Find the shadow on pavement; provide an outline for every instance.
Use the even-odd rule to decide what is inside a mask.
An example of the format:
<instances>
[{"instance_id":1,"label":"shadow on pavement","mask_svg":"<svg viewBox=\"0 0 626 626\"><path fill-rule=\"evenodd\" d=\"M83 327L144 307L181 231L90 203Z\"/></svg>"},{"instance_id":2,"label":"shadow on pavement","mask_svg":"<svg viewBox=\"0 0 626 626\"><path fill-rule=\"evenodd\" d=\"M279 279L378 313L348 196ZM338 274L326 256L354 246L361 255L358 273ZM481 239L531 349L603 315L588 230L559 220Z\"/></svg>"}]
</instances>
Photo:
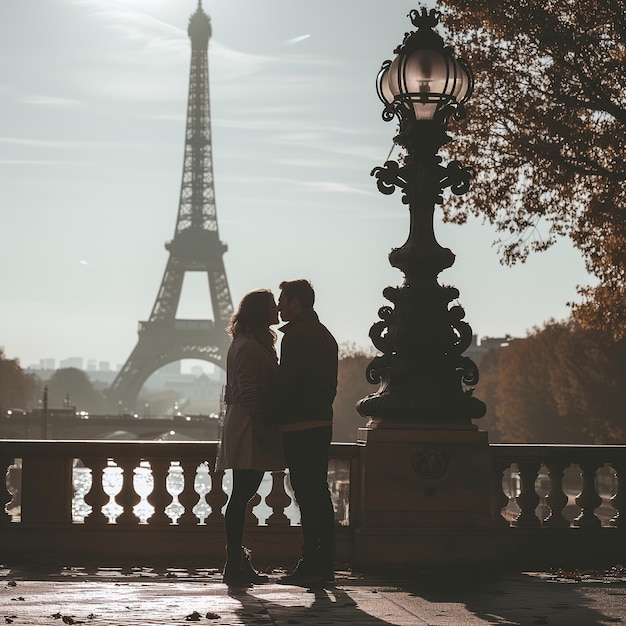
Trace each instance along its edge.
<instances>
[{"instance_id":1,"label":"shadow on pavement","mask_svg":"<svg viewBox=\"0 0 626 626\"><path fill-rule=\"evenodd\" d=\"M302 600L299 604L286 605L283 595L280 601L273 601L267 597L272 593L264 594L262 587L253 588L255 592L230 590L229 595L241 603L241 609L234 611L245 626L263 626L277 623L284 624L312 624L318 626L342 624L375 626L393 623L378 618L358 608L357 603L343 590L335 586L328 586L323 588L307 589L303 588L297 594L291 593L291 597ZM258 611L261 606L263 612Z\"/></svg>"},{"instance_id":2,"label":"shadow on pavement","mask_svg":"<svg viewBox=\"0 0 626 626\"><path fill-rule=\"evenodd\" d=\"M456 603L461 604L475 616L489 623L501 626L540 625L555 626L605 626L609 623L626 623L626 582L615 582L610 584L600 581L581 583L558 581L536 574L506 574L501 577L453 577L404 582L404 586L412 595L436 604Z\"/></svg>"}]
</instances>

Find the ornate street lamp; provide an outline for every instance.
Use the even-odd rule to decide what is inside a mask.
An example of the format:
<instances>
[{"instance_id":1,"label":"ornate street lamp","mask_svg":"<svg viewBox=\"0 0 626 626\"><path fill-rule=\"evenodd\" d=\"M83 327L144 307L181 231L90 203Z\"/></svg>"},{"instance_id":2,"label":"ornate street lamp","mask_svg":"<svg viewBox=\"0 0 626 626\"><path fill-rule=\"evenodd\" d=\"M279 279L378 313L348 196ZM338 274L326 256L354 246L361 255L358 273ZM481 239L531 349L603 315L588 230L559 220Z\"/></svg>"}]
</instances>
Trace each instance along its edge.
<instances>
[{"instance_id":1,"label":"ornate street lamp","mask_svg":"<svg viewBox=\"0 0 626 626\"><path fill-rule=\"evenodd\" d=\"M371 425L402 424L467 424L485 414L485 404L472 396L473 386L478 382L478 370L474 362L462 354L471 344L472 330L463 320L465 313L461 306L449 304L459 296L457 288L439 285L437 278L441 271L453 265L455 257L450 250L439 245L434 235L433 220L435 205L442 203L442 191L448 187L459 196L468 190L472 172L455 160L443 167L438 151L450 138L446 131L450 119L462 119L465 114L464 105L473 91L473 74L464 60L455 58L453 51L433 29L439 22L440 13L424 9L411 11L409 17L417 30L406 34L404 41L395 51L395 58L384 62L377 78L378 95L385 105L382 118L387 122L396 117L399 122L399 134L393 139L405 152L401 162L389 161L373 170L379 191L391 195L398 186L402 191L402 201L409 207L410 223L408 239L402 246L391 251L388 261L404 273L404 281L401 287L387 287L382 293L394 306L383 306L379 311L379 320L370 329L370 338L380 353L367 367L367 377L372 384L380 384L378 391L358 402L359 414L371 418Z\"/></svg>"}]
</instances>

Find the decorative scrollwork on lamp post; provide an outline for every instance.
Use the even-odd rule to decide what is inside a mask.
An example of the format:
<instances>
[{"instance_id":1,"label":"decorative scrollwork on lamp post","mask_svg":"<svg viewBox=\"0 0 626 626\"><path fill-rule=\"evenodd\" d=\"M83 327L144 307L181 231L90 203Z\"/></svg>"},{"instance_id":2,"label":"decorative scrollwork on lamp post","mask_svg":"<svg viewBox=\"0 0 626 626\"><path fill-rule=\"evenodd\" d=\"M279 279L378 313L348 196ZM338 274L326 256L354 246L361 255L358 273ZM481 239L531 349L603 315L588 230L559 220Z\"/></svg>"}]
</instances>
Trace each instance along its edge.
<instances>
[{"instance_id":1,"label":"decorative scrollwork on lamp post","mask_svg":"<svg viewBox=\"0 0 626 626\"><path fill-rule=\"evenodd\" d=\"M383 306L379 311L379 320L370 329L370 338L380 353L367 367L367 378L372 384L380 384L378 391L361 400L357 405L359 413L381 427L396 423L449 424L467 424L485 414L485 404L472 395L473 387L478 381L478 369L474 362L462 354L471 344L472 330L465 321L462 307L449 304L460 296L457 288L439 285L437 274L453 265L456 256L436 241L433 222L435 206L443 202L442 193L447 187L458 196L468 191L473 172L455 160L444 166L437 151L450 140L446 130L450 119L462 119L465 115L464 105L473 91L473 76L470 68L463 60L455 58L453 51L433 29L438 24L440 15L436 10L412 10L409 16L417 30L406 34L403 43L395 49L396 58L384 62L377 78L378 95L385 105L382 118L387 122L397 117L400 131L393 141L405 151L402 162L390 161L372 171L380 192L389 195L399 188L411 214L408 239L401 247L393 249L389 256L390 264L403 272L405 278L401 287L387 287L382 293L394 306Z\"/></svg>"}]
</instances>

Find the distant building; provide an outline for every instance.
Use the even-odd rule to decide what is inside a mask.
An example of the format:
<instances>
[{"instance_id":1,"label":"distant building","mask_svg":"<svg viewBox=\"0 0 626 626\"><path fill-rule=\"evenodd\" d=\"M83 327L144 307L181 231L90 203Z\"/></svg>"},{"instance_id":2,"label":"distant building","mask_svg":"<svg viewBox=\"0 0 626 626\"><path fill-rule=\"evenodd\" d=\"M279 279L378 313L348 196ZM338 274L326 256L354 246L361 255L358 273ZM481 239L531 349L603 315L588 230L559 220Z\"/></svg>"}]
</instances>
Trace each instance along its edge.
<instances>
[{"instance_id":1,"label":"distant building","mask_svg":"<svg viewBox=\"0 0 626 626\"><path fill-rule=\"evenodd\" d=\"M507 346L515 339L510 336L500 337L482 337L479 342L478 335L473 335L471 345L464 353L464 355L470 358L479 365L481 359L489 350L502 348Z\"/></svg>"},{"instance_id":2,"label":"distant building","mask_svg":"<svg viewBox=\"0 0 626 626\"><path fill-rule=\"evenodd\" d=\"M83 363L84 361L82 357L70 357L60 361L59 365L59 369L71 368L83 369Z\"/></svg>"},{"instance_id":3,"label":"distant building","mask_svg":"<svg viewBox=\"0 0 626 626\"><path fill-rule=\"evenodd\" d=\"M177 375L181 374L181 361L175 361L165 365L154 373L159 373L165 375Z\"/></svg>"},{"instance_id":4,"label":"distant building","mask_svg":"<svg viewBox=\"0 0 626 626\"><path fill-rule=\"evenodd\" d=\"M202 374L197 378L192 375L181 376L181 379L174 381L171 380L164 383L164 388L168 390L179 392L184 400L188 401L194 405L208 405L217 407L219 403L219 399L221 391L221 385L212 380L205 374Z\"/></svg>"},{"instance_id":5,"label":"distant building","mask_svg":"<svg viewBox=\"0 0 626 626\"><path fill-rule=\"evenodd\" d=\"M206 368L202 365L193 365L189 373L182 373L181 362L177 361L169 364L156 371L145 383L141 392L148 406L157 406L160 394L164 393L177 396L182 410L196 414L211 414L219 411L219 398L225 379L225 374L222 369L207 363ZM59 368L75 367L81 370L85 361L87 365L86 373L95 390L103 392L108 390L118 374L118 370L111 368L110 362L74 357L65 359L59 362ZM27 371L36 376L45 384L56 372L54 359L42 359L39 366L30 366ZM44 368L40 365L52 366Z\"/></svg>"}]
</instances>

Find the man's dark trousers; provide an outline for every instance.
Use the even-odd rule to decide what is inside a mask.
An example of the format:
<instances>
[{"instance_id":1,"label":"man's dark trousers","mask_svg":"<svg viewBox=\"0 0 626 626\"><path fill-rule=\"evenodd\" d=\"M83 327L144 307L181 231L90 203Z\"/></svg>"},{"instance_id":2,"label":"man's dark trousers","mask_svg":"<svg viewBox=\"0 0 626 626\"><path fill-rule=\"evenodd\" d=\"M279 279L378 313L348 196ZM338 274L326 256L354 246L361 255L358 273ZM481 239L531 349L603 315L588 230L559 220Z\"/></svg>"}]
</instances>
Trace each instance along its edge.
<instances>
[{"instance_id":1,"label":"man's dark trousers","mask_svg":"<svg viewBox=\"0 0 626 626\"><path fill-rule=\"evenodd\" d=\"M329 568L332 572L335 542L334 525L334 511L327 480L329 448L332 436L332 426L323 426L299 431L291 431L283 432L284 451L289 469L290 481L295 494L296 501L301 511L301 523L304 542L303 551L303 561L317 564L323 569Z\"/></svg>"}]
</instances>

